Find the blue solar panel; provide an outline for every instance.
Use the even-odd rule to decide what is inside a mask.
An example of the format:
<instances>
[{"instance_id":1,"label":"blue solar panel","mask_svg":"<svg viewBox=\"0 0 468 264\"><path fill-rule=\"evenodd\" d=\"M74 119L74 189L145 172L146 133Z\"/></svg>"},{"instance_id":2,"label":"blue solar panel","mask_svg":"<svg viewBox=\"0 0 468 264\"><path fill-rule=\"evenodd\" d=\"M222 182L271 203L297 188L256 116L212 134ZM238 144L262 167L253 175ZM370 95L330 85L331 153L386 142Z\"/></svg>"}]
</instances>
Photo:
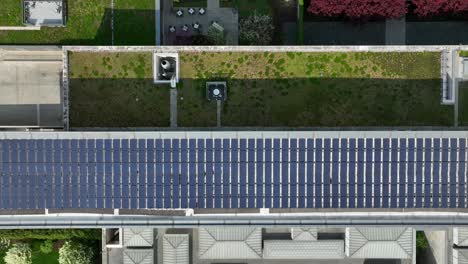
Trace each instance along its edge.
<instances>
[{"instance_id":1,"label":"blue solar panel","mask_svg":"<svg viewBox=\"0 0 468 264\"><path fill-rule=\"evenodd\" d=\"M441 207L443 208L447 208L448 204L448 182L449 174L448 176L449 164L448 162L449 158L449 140L445 138L446 139L442 139L442 157L441 178Z\"/></svg>"},{"instance_id":2,"label":"blue solar panel","mask_svg":"<svg viewBox=\"0 0 468 264\"><path fill-rule=\"evenodd\" d=\"M96 208L96 198L95 181L96 177L95 168L95 141L93 140L88 140L87 142L88 154L88 190L89 194L88 205L89 208Z\"/></svg>"},{"instance_id":3,"label":"blue solar panel","mask_svg":"<svg viewBox=\"0 0 468 264\"><path fill-rule=\"evenodd\" d=\"M180 174L180 180L181 190L180 188L181 196L181 200L180 207L183 208L187 208L189 203L188 202L188 190L189 192L188 183L188 144L187 139L181 139L180 142L181 163ZM149 160L149 155L148 158ZM149 188L148 191L149 193Z\"/></svg>"},{"instance_id":4,"label":"blue solar panel","mask_svg":"<svg viewBox=\"0 0 468 264\"><path fill-rule=\"evenodd\" d=\"M398 180L399 182L398 173L398 152L399 154L398 145L398 139L393 138L392 140L391 138L391 188L390 203L390 207L393 208L397 208L398 192Z\"/></svg>"},{"instance_id":5,"label":"blue solar panel","mask_svg":"<svg viewBox=\"0 0 468 264\"><path fill-rule=\"evenodd\" d=\"M281 206L284 208L288 208L289 206L288 202L289 198L289 194L288 190L289 184L288 174L289 156L289 144L288 139L282 139L282 154L281 161L282 159L281 176L281 187L282 193Z\"/></svg>"},{"instance_id":6,"label":"blue solar panel","mask_svg":"<svg viewBox=\"0 0 468 264\"><path fill-rule=\"evenodd\" d=\"M432 150L432 143L431 139L425 139L425 143L424 158L425 159L424 166L424 178L425 182L424 187L424 207L429 208L431 205L431 196L432 192L431 187L432 183L431 174L432 156L431 158Z\"/></svg>"},{"instance_id":7,"label":"blue solar panel","mask_svg":"<svg viewBox=\"0 0 468 264\"><path fill-rule=\"evenodd\" d=\"M72 204L72 208L78 208L79 206L79 195L78 190L79 186L78 179L78 161L79 163L78 156L78 141L76 140L71 140L70 146L71 148L71 173L72 195L72 199L71 197ZM38 144L38 152L42 154L42 143L44 142L42 142ZM46 192L44 185L42 185L41 187L41 191ZM38 202L44 202L44 196L42 196L42 198L38 200L40 201ZM38 155L38 162L40 158L41 159L42 159L42 155ZM97 144L97 151L99 152L100 148ZM43 169L42 172L42 176L43 176L45 172ZM103 177L101 173L98 178ZM41 183L45 183L42 179ZM43 168L42 165L41 168Z\"/></svg>"},{"instance_id":8,"label":"blue solar panel","mask_svg":"<svg viewBox=\"0 0 468 264\"><path fill-rule=\"evenodd\" d=\"M450 139L450 159L449 157L450 163L450 199L450 208L455 208L457 207L456 202L456 192L457 186L456 182L457 178L456 170L457 164L457 139Z\"/></svg>"},{"instance_id":9,"label":"blue solar panel","mask_svg":"<svg viewBox=\"0 0 468 264\"><path fill-rule=\"evenodd\" d=\"M372 190L373 184L372 186L373 179L372 175L373 153L373 139L366 139L365 156L366 154L365 161L366 159L365 166L365 206L368 208L372 208Z\"/></svg>"},{"instance_id":10,"label":"blue solar panel","mask_svg":"<svg viewBox=\"0 0 468 264\"><path fill-rule=\"evenodd\" d=\"M273 208L280 208L280 196L281 198L280 189L280 174L281 176L280 167L280 153L281 149L280 144L280 139L274 139L273 144Z\"/></svg>"},{"instance_id":11,"label":"blue solar panel","mask_svg":"<svg viewBox=\"0 0 468 264\"><path fill-rule=\"evenodd\" d=\"M87 141L85 140L79 140L79 158L80 162L79 167L80 179L79 177L80 183L80 198L79 207L82 208L86 208L88 204L87 199L88 195L87 174Z\"/></svg>"},{"instance_id":12,"label":"blue solar panel","mask_svg":"<svg viewBox=\"0 0 468 264\"><path fill-rule=\"evenodd\" d=\"M423 185L422 181L423 177L423 140L421 139L417 139L416 144L417 144L416 153L416 204L415 208L422 208L423 192Z\"/></svg>"},{"instance_id":13,"label":"blue solar panel","mask_svg":"<svg viewBox=\"0 0 468 264\"><path fill-rule=\"evenodd\" d=\"M191 208L195 208L197 204L197 196L196 192L197 184L196 186L197 174L197 169L196 164L197 166L196 153L196 140L194 139L190 139L189 142L189 178L188 176L189 184L189 207Z\"/></svg>"},{"instance_id":14,"label":"blue solar panel","mask_svg":"<svg viewBox=\"0 0 468 264\"><path fill-rule=\"evenodd\" d=\"M62 202L61 204L62 199L61 194L61 173L62 175L61 168L61 146L60 141L56 140L54 140L52 144L53 146L53 163L52 170L53 168L52 175L52 180L53 182L51 186L51 190L54 195L53 207L56 208L61 208ZM24 155L21 151L20 154L20 160L24 159L23 155ZM20 204L20 208L24 208L24 204ZM20 173L23 173L21 167L20 169ZM22 190L19 191L22 192Z\"/></svg>"},{"instance_id":15,"label":"blue solar panel","mask_svg":"<svg viewBox=\"0 0 468 264\"><path fill-rule=\"evenodd\" d=\"M458 208L464 208L465 206L466 190L465 192L466 179L465 181L466 173L465 167L466 159L466 139L460 139L459 142L459 152L458 150L459 156L459 170L458 174L459 178L458 203Z\"/></svg>"},{"instance_id":16,"label":"blue solar panel","mask_svg":"<svg viewBox=\"0 0 468 264\"><path fill-rule=\"evenodd\" d=\"M273 169L272 167L273 163L272 152L273 154L272 148L273 148L271 139L265 139L265 171L265 202L264 207L267 208L271 208L272 206L272 202L271 200L273 195L272 194L272 185Z\"/></svg>"},{"instance_id":17,"label":"blue solar panel","mask_svg":"<svg viewBox=\"0 0 468 264\"><path fill-rule=\"evenodd\" d=\"M230 167L231 163L230 156L230 143L229 139L223 139L222 153L223 165L222 163L223 172L222 170L223 178L223 208L230 208Z\"/></svg>"},{"instance_id":18,"label":"blue solar panel","mask_svg":"<svg viewBox=\"0 0 468 264\"><path fill-rule=\"evenodd\" d=\"M155 142L155 207L158 208L163 208L163 187L162 180L164 175L163 174L163 161L162 144L162 140L160 139L156 139Z\"/></svg>"},{"instance_id":19,"label":"blue solar panel","mask_svg":"<svg viewBox=\"0 0 468 264\"><path fill-rule=\"evenodd\" d=\"M221 139L215 139L214 167L214 194L215 198L214 207L217 208L222 208L222 203L221 199L222 195L222 172L221 168L222 166L222 162L221 158L222 154L221 149L222 151Z\"/></svg>"},{"instance_id":20,"label":"blue solar panel","mask_svg":"<svg viewBox=\"0 0 468 264\"><path fill-rule=\"evenodd\" d=\"M27 208L31 208L33 209L37 208L36 205L36 189L38 185L36 166L35 151L35 140L27 140L27 159L28 173L27 173L29 184L28 182L26 191L28 195L28 199ZM1 178L4 176L0 174L0 188L2 187ZM67 168L67 160L64 163L64 168ZM68 195L68 192L64 191L64 195ZM2 208L2 201L0 201L0 208ZM0 146L0 156L1 154L1 144ZM1 199L4 197L0 195ZM3 191L1 188L0 192Z\"/></svg>"},{"instance_id":21,"label":"blue solar panel","mask_svg":"<svg viewBox=\"0 0 468 264\"><path fill-rule=\"evenodd\" d=\"M322 139L316 139L315 144L315 156L316 160L315 175L315 207L317 208L321 208L323 207L322 198L322 178L323 158L323 154L322 152L323 148L322 143Z\"/></svg>"},{"instance_id":22,"label":"blue solar panel","mask_svg":"<svg viewBox=\"0 0 468 264\"><path fill-rule=\"evenodd\" d=\"M129 141L127 140L122 140L121 143L122 166L122 181L121 186L122 208L126 209L130 208L129 200L130 196L129 187L130 189L130 173L129 175L130 160Z\"/></svg>"},{"instance_id":23,"label":"blue solar panel","mask_svg":"<svg viewBox=\"0 0 468 264\"><path fill-rule=\"evenodd\" d=\"M289 179L290 192L289 190L290 196L290 203L289 207L292 208L297 208L296 198L297 194L297 139L290 139L290 151L289 155L290 159L290 170L289 175L290 181Z\"/></svg>"},{"instance_id":24,"label":"blue solar panel","mask_svg":"<svg viewBox=\"0 0 468 264\"><path fill-rule=\"evenodd\" d=\"M323 155L323 207L326 208L330 208L330 194L331 172L331 140L329 139L324 139Z\"/></svg>"},{"instance_id":25,"label":"blue solar panel","mask_svg":"<svg viewBox=\"0 0 468 264\"><path fill-rule=\"evenodd\" d=\"M332 186L331 190L333 191L331 192L332 198L332 208L339 208L339 202L340 198L339 191L339 171L340 161L339 157L340 153L339 147L340 149L340 144L339 139L333 139L332 144L332 175L331 182Z\"/></svg>"},{"instance_id":26,"label":"blue solar panel","mask_svg":"<svg viewBox=\"0 0 468 264\"><path fill-rule=\"evenodd\" d=\"M163 193L164 201L164 208L171 208L171 172L171 140L169 139L164 139L163 142L163 148L164 164L163 168L164 172L164 195Z\"/></svg>"},{"instance_id":27,"label":"blue solar panel","mask_svg":"<svg viewBox=\"0 0 468 264\"><path fill-rule=\"evenodd\" d=\"M255 208L255 194L254 196L255 190L255 140L253 139L248 139L248 208Z\"/></svg>"},{"instance_id":28,"label":"blue solar panel","mask_svg":"<svg viewBox=\"0 0 468 264\"><path fill-rule=\"evenodd\" d=\"M432 192L433 202L432 207L435 208L439 208L440 188L439 183L440 181L439 176L440 170L439 172L440 164L440 155L441 151L440 147L440 139L434 139L433 142L433 165L432 178L433 178L432 182L433 188Z\"/></svg>"},{"instance_id":29,"label":"blue solar panel","mask_svg":"<svg viewBox=\"0 0 468 264\"><path fill-rule=\"evenodd\" d=\"M357 208L364 208L364 156L364 139L358 139L357 146L358 144L357 166Z\"/></svg>"},{"instance_id":30,"label":"blue solar panel","mask_svg":"<svg viewBox=\"0 0 468 264\"><path fill-rule=\"evenodd\" d=\"M204 186L205 180L205 149L204 140L199 139L197 143L198 147L198 165L197 163L198 172L197 170L198 176L198 193L197 202L198 200L197 207L200 208L204 208L205 206L204 198L205 196L205 190Z\"/></svg>"},{"instance_id":31,"label":"blue solar panel","mask_svg":"<svg viewBox=\"0 0 468 264\"><path fill-rule=\"evenodd\" d=\"M121 206L121 190L120 192L121 184L121 171L120 166L121 160L120 153L121 155L120 140L116 139L115 138L112 142L112 148L113 170L113 185L114 183L113 190L113 208L120 208ZM99 197L101 193L97 192L97 197ZM99 175L96 176L99 177Z\"/></svg>"},{"instance_id":32,"label":"blue solar panel","mask_svg":"<svg viewBox=\"0 0 468 264\"><path fill-rule=\"evenodd\" d=\"M298 177L299 181L298 188L299 195L298 200L299 200L298 205L299 208L305 208L306 206L306 195L305 197L306 179L306 140L304 139L299 139L299 152L298 156L299 160L298 169Z\"/></svg>"},{"instance_id":33,"label":"blue solar panel","mask_svg":"<svg viewBox=\"0 0 468 264\"><path fill-rule=\"evenodd\" d=\"M239 181L238 180L239 175L238 172L238 160L239 162L238 155L239 155L238 148L238 142L236 139L232 139L231 142L231 208L238 208L238 189L239 191L238 185Z\"/></svg>"},{"instance_id":34,"label":"blue solar panel","mask_svg":"<svg viewBox=\"0 0 468 264\"><path fill-rule=\"evenodd\" d=\"M246 208L247 204L246 203L246 198L247 194L246 185L247 170L246 166L247 160L247 153L246 146L247 144L245 139L240 139L239 151L240 151L239 172L240 185L239 190L239 195L240 193L239 200L240 201L239 206L241 208Z\"/></svg>"},{"instance_id":35,"label":"blue solar panel","mask_svg":"<svg viewBox=\"0 0 468 264\"><path fill-rule=\"evenodd\" d=\"M313 205L314 191L314 161L313 163L314 157L314 149L313 145L314 143L313 139L307 139L307 161L306 159L307 167L307 184L306 188L307 192L307 208L311 208L315 205Z\"/></svg>"},{"instance_id":36,"label":"blue solar panel","mask_svg":"<svg viewBox=\"0 0 468 264\"><path fill-rule=\"evenodd\" d=\"M406 139L400 139L399 164L399 207L401 208L405 208L405 202L407 194L406 193L406 188L407 184L406 180L407 172L406 168L407 156L407 150Z\"/></svg>"},{"instance_id":37,"label":"blue solar panel","mask_svg":"<svg viewBox=\"0 0 468 264\"><path fill-rule=\"evenodd\" d=\"M347 188L348 178L347 180L348 170L347 171L348 160L347 156L348 150L347 141L346 139L342 139L340 143L340 151L341 155L340 166L340 207L343 208L347 208L347 201L348 197Z\"/></svg>"},{"instance_id":38,"label":"blue solar panel","mask_svg":"<svg viewBox=\"0 0 468 264\"><path fill-rule=\"evenodd\" d=\"M179 139L173 139L172 142L172 174L173 178L172 199L173 204L172 207L175 208L180 208L180 204L179 200L180 196L179 194L180 188L180 171L179 167L180 163L179 153L180 155L179 144Z\"/></svg>"},{"instance_id":39,"label":"blue solar panel","mask_svg":"<svg viewBox=\"0 0 468 264\"><path fill-rule=\"evenodd\" d=\"M263 179L263 167L264 161L263 156L264 152L263 145L263 140L261 139L257 139L257 143L256 160L257 158L256 167L256 183L257 181L256 190L256 200L257 198L256 208L262 208L264 207L263 200L264 193L263 192L263 188L264 184Z\"/></svg>"},{"instance_id":40,"label":"blue solar panel","mask_svg":"<svg viewBox=\"0 0 468 264\"><path fill-rule=\"evenodd\" d=\"M413 139L408 139L408 159L407 168L408 178L407 183L408 187L407 200L407 207L409 208L413 208L414 206L414 193L415 167L414 162L415 158L415 140Z\"/></svg>"},{"instance_id":41,"label":"blue solar panel","mask_svg":"<svg viewBox=\"0 0 468 264\"><path fill-rule=\"evenodd\" d=\"M113 185L112 178L113 180L112 163L113 163L112 158L112 140L108 139L104 139L104 151L105 163L104 167L105 173L105 184L104 182L105 190L105 208L113 208L113 203L112 198L113 192L112 187L113 189ZM131 208L135 208L137 207L133 207Z\"/></svg>"},{"instance_id":42,"label":"blue solar panel","mask_svg":"<svg viewBox=\"0 0 468 264\"><path fill-rule=\"evenodd\" d=\"M8 209L9 207L9 190L8 192L9 186L9 156L8 154L9 150L8 145L8 141L6 140L1 140L0 143L0 148L1 158L2 162L1 167L0 181L1 187L0 192L1 190L0 197L1 197L0 204L0 208L4 209Z\"/></svg>"},{"instance_id":43,"label":"blue solar panel","mask_svg":"<svg viewBox=\"0 0 468 264\"><path fill-rule=\"evenodd\" d=\"M381 206L380 200L381 196L381 181L382 177L381 173L382 161L381 155L382 151L382 140L378 138L374 140L374 199L374 208L380 208Z\"/></svg>"},{"instance_id":44,"label":"blue solar panel","mask_svg":"<svg viewBox=\"0 0 468 264\"><path fill-rule=\"evenodd\" d=\"M146 186L148 185L147 180L147 175L146 171L147 167L146 155L147 151L146 146L146 140L144 139L139 139L138 142L138 175L139 177L138 182L139 180L138 189L138 199L139 201L138 208L147 208L146 202L147 198L146 191Z\"/></svg>"},{"instance_id":45,"label":"blue solar panel","mask_svg":"<svg viewBox=\"0 0 468 264\"><path fill-rule=\"evenodd\" d=\"M205 197L206 201L205 207L208 208L213 208L213 194L214 196L213 187L213 169L214 171L213 164L213 140L211 139L207 139L206 142L206 171L205 169L206 175L205 181L206 187L206 193Z\"/></svg>"},{"instance_id":46,"label":"blue solar panel","mask_svg":"<svg viewBox=\"0 0 468 264\"><path fill-rule=\"evenodd\" d=\"M26 141L20 139L19 144L19 160L18 165L19 169L19 173L18 177L20 182L18 188L19 192L18 194L19 198L19 202L18 204L19 208L24 209L29 208L27 207L28 201L28 194L27 190L28 182L27 161Z\"/></svg>"},{"instance_id":47,"label":"blue solar panel","mask_svg":"<svg viewBox=\"0 0 468 264\"><path fill-rule=\"evenodd\" d=\"M349 173L348 171L349 179L349 190L348 207L351 208L355 208L356 206L355 200L356 196L356 140L354 139L349 139Z\"/></svg>"},{"instance_id":48,"label":"blue solar panel","mask_svg":"<svg viewBox=\"0 0 468 264\"><path fill-rule=\"evenodd\" d=\"M383 139L382 168L382 206L383 208L387 208L389 207L390 177L390 170L389 172L390 166L390 143L389 139Z\"/></svg>"}]
</instances>

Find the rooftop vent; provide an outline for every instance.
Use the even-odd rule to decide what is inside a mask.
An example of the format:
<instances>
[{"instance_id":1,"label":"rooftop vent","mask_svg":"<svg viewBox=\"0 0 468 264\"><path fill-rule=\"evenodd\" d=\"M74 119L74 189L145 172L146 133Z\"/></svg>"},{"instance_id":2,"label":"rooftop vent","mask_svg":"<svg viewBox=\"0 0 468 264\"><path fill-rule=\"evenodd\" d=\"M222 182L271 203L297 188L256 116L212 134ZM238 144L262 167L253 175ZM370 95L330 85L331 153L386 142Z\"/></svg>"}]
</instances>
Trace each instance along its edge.
<instances>
[{"instance_id":1,"label":"rooftop vent","mask_svg":"<svg viewBox=\"0 0 468 264\"><path fill-rule=\"evenodd\" d=\"M154 53L154 83L159 84L163 83L166 84L170 84L172 88L175 88L177 83L179 80L179 69L178 54L166 54Z\"/></svg>"},{"instance_id":2,"label":"rooftop vent","mask_svg":"<svg viewBox=\"0 0 468 264\"><path fill-rule=\"evenodd\" d=\"M209 101L214 100L225 101L227 98L227 87L226 82L207 82L206 84L207 94L207 98Z\"/></svg>"}]
</instances>

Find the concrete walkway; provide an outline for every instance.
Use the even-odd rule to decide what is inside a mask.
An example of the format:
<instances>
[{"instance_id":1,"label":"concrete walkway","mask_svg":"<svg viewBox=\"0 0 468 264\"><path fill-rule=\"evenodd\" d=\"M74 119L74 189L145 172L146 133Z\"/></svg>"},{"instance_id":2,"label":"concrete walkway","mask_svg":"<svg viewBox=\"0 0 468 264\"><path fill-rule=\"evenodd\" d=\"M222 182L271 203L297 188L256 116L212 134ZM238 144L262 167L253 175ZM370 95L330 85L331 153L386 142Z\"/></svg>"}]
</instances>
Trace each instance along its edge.
<instances>
[{"instance_id":1,"label":"concrete walkway","mask_svg":"<svg viewBox=\"0 0 468 264\"><path fill-rule=\"evenodd\" d=\"M216 9L220 8L220 0L207 0L207 8L212 9Z\"/></svg>"},{"instance_id":2,"label":"concrete walkway","mask_svg":"<svg viewBox=\"0 0 468 264\"><path fill-rule=\"evenodd\" d=\"M401 18L399 19L387 19L385 25L385 41L386 45L405 45L406 43L406 20L405 18Z\"/></svg>"},{"instance_id":3,"label":"concrete walkway","mask_svg":"<svg viewBox=\"0 0 468 264\"><path fill-rule=\"evenodd\" d=\"M171 88L170 91L170 126L173 127L177 127L177 107L178 93L176 88Z\"/></svg>"}]
</instances>

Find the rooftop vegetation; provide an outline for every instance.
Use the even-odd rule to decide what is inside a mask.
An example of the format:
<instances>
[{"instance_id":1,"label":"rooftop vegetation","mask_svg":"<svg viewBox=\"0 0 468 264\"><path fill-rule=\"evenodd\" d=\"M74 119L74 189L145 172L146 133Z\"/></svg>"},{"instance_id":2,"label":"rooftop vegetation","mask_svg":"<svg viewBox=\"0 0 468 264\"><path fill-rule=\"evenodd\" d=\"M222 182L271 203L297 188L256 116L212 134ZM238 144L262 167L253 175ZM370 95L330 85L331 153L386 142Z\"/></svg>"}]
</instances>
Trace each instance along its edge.
<instances>
[{"instance_id":1,"label":"rooftop vegetation","mask_svg":"<svg viewBox=\"0 0 468 264\"><path fill-rule=\"evenodd\" d=\"M468 81L464 81L466 82L460 82L459 87L459 117L458 115L459 121L459 125L462 126L468 126Z\"/></svg>"},{"instance_id":2,"label":"rooftop vegetation","mask_svg":"<svg viewBox=\"0 0 468 264\"><path fill-rule=\"evenodd\" d=\"M22 25L22 1L14 0L2 0L1 2L0 15L0 26L18 26Z\"/></svg>"},{"instance_id":3,"label":"rooftop vegetation","mask_svg":"<svg viewBox=\"0 0 468 264\"><path fill-rule=\"evenodd\" d=\"M155 86L153 82L152 53L148 52L96 53L74 52L69 55L70 73L70 122L72 127L156 127L169 125L169 87Z\"/></svg>"}]
</instances>

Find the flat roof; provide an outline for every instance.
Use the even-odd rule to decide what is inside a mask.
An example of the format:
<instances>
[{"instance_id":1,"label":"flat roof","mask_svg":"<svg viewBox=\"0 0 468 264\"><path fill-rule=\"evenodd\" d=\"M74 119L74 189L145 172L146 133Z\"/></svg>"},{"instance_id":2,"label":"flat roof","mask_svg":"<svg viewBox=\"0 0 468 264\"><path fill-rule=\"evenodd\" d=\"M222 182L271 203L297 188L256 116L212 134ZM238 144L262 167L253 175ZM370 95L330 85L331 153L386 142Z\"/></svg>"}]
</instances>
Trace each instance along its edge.
<instances>
[{"instance_id":1,"label":"flat roof","mask_svg":"<svg viewBox=\"0 0 468 264\"><path fill-rule=\"evenodd\" d=\"M429 131L411 132L245 132L140 132L126 133L104 132L47 132L0 133L1 189L0 209L121 208L125 209L186 208L332 208L338 209L361 208L467 208L467 154L467 141L466 132L434 132L433 137Z\"/></svg>"},{"instance_id":2,"label":"flat roof","mask_svg":"<svg viewBox=\"0 0 468 264\"><path fill-rule=\"evenodd\" d=\"M26 23L37 26L58 25L63 25L63 19L64 13L63 4L62 0L24 0L25 16Z\"/></svg>"}]
</instances>

